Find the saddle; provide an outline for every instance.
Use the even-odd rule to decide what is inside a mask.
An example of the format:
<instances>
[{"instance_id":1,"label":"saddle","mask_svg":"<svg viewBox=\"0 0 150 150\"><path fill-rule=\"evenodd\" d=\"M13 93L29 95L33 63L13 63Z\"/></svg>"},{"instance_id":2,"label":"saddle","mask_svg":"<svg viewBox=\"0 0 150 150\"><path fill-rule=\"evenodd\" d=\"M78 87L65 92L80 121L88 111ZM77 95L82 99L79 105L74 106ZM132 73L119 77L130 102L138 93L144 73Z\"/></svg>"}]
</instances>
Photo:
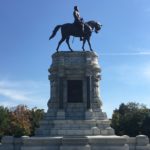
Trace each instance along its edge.
<instances>
[{"instance_id":1,"label":"saddle","mask_svg":"<svg viewBox=\"0 0 150 150\"><path fill-rule=\"evenodd\" d=\"M82 20L84 19L79 20L81 21L76 21L73 23L76 28L79 29L82 34L84 34L85 30L85 27L89 29L87 30L90 30L92 33L92 28L86 23Z\"/></svg>"}]
</instances>

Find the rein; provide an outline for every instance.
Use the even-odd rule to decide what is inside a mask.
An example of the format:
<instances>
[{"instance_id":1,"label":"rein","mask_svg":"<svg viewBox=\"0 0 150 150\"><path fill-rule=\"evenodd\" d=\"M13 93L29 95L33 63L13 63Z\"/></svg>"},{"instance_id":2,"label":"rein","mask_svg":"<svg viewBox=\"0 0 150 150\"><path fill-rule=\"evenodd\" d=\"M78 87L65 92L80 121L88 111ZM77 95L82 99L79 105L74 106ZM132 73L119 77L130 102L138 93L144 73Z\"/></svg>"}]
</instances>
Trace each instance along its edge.
<instances>
[{"instance_id":1,"label":"rein","mask_svg":"<svg viewBox=\"0 0 150 150\"><path fill-rule=\"evenodd\" d=\"M74 40L74 36L73 35L72 43L73 45Z\"/></svg>"}]
</instances>

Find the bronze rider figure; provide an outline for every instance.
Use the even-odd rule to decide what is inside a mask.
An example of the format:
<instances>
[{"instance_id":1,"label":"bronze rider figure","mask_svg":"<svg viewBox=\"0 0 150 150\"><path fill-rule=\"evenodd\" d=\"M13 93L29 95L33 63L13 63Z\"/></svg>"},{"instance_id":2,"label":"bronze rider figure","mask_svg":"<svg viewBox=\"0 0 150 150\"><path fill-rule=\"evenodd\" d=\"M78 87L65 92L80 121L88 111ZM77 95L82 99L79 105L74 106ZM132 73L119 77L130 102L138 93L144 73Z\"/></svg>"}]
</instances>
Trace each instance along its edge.
<instances>
[{"instance_id":1,"label":"bronze rider figure","mask_svg":"<svg viewBox=\"0 0 150 150\"><path fill-rule=\"evenodd\" d=\"M74 18L74 24L79 28L82 33L83 36L84 33L84 25L83 18L80 17L79 11L77 6L74 6L74 10L73 14ZM80 36L80 40L83 40L82 36L81 38Z\"/></svg>"}]
</instances>

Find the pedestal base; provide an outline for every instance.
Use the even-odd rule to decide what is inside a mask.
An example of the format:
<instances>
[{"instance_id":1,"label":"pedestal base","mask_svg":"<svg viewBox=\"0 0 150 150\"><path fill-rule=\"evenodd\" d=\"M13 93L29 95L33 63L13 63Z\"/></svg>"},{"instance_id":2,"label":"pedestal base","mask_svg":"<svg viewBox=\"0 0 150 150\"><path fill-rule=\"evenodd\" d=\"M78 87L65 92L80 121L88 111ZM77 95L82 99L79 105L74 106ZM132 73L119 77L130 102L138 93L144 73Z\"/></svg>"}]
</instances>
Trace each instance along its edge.
<instances>
[{"instance_id":1,"label":"pedestal base","mask_svg":"<svg viewBox=\"0 0 150 150\"><path fill-rule=\"evenodd\" d=\"M131 138L127 136L68 136L64 137L60 136L54 137L23 137L19 139L18 139L11 137L4 137L2 141L3 145L0 145L0 150L10 150L101 150L150 150L150 148L149 141L147 137L143 135L140 135L134 138Z\"/></svg>"}]
</instances>

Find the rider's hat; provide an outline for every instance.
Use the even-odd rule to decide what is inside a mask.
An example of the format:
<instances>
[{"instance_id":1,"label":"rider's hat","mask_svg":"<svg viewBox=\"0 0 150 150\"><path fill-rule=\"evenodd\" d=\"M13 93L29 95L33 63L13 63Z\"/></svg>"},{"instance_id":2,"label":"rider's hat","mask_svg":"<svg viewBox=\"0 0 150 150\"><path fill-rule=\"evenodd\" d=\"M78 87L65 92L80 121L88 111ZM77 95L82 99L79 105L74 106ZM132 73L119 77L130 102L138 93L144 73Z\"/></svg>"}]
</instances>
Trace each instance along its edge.
<instances>
[{"instance_id":1,"label":"rider's hat","mask_svg":"<svg viewBox=\"0 0 150 150\"><path fill-rule=\"evenodd\" d=\"M77 10L79 8L76 6L74 6L74 9Z\"/></svg>"}]
</instances>

